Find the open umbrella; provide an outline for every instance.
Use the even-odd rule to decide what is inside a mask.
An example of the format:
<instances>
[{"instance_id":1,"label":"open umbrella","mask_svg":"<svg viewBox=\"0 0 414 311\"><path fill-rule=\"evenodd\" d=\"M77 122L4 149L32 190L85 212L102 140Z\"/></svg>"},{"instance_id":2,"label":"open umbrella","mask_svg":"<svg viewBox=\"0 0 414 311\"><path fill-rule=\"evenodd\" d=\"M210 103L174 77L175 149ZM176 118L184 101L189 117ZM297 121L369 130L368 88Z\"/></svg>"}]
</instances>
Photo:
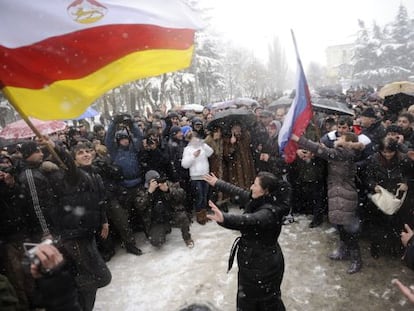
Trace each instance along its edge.
<instances>
[{"instance_id":1,"label":"open umbrella","mask_svg":"<svg viewBox=\"0 0 414 311\"><path fill-rule=\"evenodd\" d=\"M395 95L401 93L414 96L414 84L413 82L405 81L398 81L400 82L395 82L387 84L382 87L378 93L378 94L381 98L385 98L389 96Z\"/></svg>"},{"instance_id":2,"label":"open umbrella","mask_svg":"<svg viewBox=\"0 0 414 311\"><path fill-rule=\"evenodd\" d=\"M33 137L36 136L32 130L27 124L24 120L19 120L5 126L0 133L0 137L9 140L14 139L14 140ZM33 118L29 118L32 123L38 130L42 135L46 135L51 134L55 132L60 131L65 129L67 125L64 121L57 120L51 121L44 121Z\"/></svg>"},{"instance_id":3,"label":"open umbrella","mask_svg":"<svg viewBox=\"0 0 414 311\"><path fill-rule=\"evenodd\" d=\"M207 129L211 129L215 127L221 127L227 132L233 124L238 123L242 125L243 127L247 128L251 127L256 120L254 113L248 110L244 109L228 109L226 110L220 111L215 114L213 120L208 123Z\"/></svg>"},{"instance_id":4,"label":"open umbrella","mask_svg":"<svg viewBox=\"0 0 414 311\"><path fill-rule=\"evenodd\" d=\"M258 102L256 100L249 98L238 98L234 99L234 104L239 107L243 106L247 107L251 107L253 105L258 105Z\"/></svg>"},{"instance_id":5,"label":"open umbrella","mask_svg":"<svg viewBox=\"0 0 414 311\"><path fill-rule=\"evenodd\" d=\"M329 113L327 114L348 115L353 116L355 112L346 105L346 104L335 100L331 98L323 98L312 96L312 102L313 110L318 112ZM294 99L290 99L290 103L287 102L287 97L282 100L283 96L278 103L274 102L267 107L274 110L280 107L289 107Z\"/></svg>"},{"instance_id":6,"label":"open umbrella","mask_svg":"<svg viewBox=\"0 0 414 311\"><path fill-rule=\"evenodd\" d=\"M277 108L281 108L288 107L292 104L293 100L290 96L282 96L268 105L268 109L276 110Z\"/></svg>"},{"instance_id":7,"label":"open umbrella","mask_svg":"<svg viewBox=\"0 0 414 311\"><path fill-rule=\"evenodd\" d=\"M233 100L227 100L229 101L218 102L211 104L210 107L213 110L219 110L233 108L237 108L237 106L234 102Z\"/></svg>"},{"instance_id":8,"label":"open umbrella","mask_svg":"<svg viewBox=\"0 0 414 311\"><path fill-rule=\"evenodd\" d=\"M388 109L387 114L390 115L398 115L404 108L408 108L410 106L414 104L414 92L411 96L407 93L397 93L397 94L386 96L383 103Z\"/></svg>"},{"instance_id":9,"label":"open umbrella","mask_svg":"<svg viewBox=\"0 0 414 311\"><path fill-rule=\"evenodd\" d=\"M198 113L203 111L204 107L203 105L197 104L187 104L178 108L177 110L184 111L193 111Z\"/></svg>"},{"instance_id":10,"label":"open umbrella","mask_svg":"<svg viewBox=\"0 0 414 311\"><path fill-rule=\"evenodd\" d=\"M333 99L323 98L314 98L316 99L312 99L312 104L315 111L324 112L330 114L348 115L352 116L354 115L354 111L348 107L345 103L340 102Z\"/></svg>"}]
</instances>

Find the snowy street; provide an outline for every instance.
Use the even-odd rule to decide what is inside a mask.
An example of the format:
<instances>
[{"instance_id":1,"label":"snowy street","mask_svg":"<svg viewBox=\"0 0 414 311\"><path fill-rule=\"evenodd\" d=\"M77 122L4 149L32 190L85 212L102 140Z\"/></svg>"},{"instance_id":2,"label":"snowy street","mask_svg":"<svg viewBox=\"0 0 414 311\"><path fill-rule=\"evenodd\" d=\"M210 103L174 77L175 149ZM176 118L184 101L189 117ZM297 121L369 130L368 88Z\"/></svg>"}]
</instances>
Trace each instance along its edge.
<instances>
[{"instance_id":1,"label":"snowy street","mask_svg":"<svg viewBox=\"0 0 414 311\"><path fill-rule=\"evenodd\" d=\"M167 243L159 251L146 242L142 233L137 234L138 245L144 252L143 256L136 257L126 253L123 249L118 250L117 255L108 263L113 276L111 284L105 288L98 290L95 310L100 311L112 310L133 311L177 311L184 307L194 303L207 304L212 310L235 311L237 275L237 266L236 262L230 273L226 273L229 252L234 239L238 236L238 232L234 232L222 228L211 221L205 227L193 222L191 230L196 247L188 249L182 240L180 231L175 228L167 238ZM315 229L308 229L309 219L305 216L299 216L294 223L283 227L280 242L285 258L286 267L282 288L282 297L288 310L306 311L320 310L329 311L410 310L414 309L391 283L392 279L397 277L406 284L414 284L414 273L407 268L397 259L380 257L377 261L371 258L365 241L361 243L363 250L363 270L359 273L350 276L346 272L349 262L333 262L327 258L327 254L335 247L336 232L327 224ZM240 212L233 208L230 212L235 213Z\"/></svg>"}]
</instances>

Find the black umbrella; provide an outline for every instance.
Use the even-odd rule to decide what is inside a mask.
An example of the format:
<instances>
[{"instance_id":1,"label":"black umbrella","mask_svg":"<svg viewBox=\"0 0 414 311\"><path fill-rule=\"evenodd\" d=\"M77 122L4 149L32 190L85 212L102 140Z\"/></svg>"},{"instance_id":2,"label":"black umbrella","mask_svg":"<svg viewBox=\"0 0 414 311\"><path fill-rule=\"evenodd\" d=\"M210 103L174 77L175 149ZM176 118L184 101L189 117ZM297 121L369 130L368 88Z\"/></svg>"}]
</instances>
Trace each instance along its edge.
<instances>
[{"instance_id":1,"label":"black umbrella","mask_svg":"<svg viewBox=\"0 0 414 311\"><path fill-rule=\"evenodd\" d=\"M313 110L318 112L322 112L330 114L345 115L349 115L354 116L354 111L348 107L345 103L340 102L333 99L314 97L313 96L312 101ZM271 109L276 109L280 107L287 107L291 106L293 99L290 99L290 104L280 104L284 101L287 102L287 99L281 100L284 97L281 97L278 105L275 101L267 107Z\"/></svg>"},{"instance_id":2,"label":"black umbrella","mask_svg":"<svg viewBox=\"0 0 414 311\"><path fill-rule=\"evenodd\" d=\"M397 94L386 96L384 100L384 104L388 109L388 114L394 115L398 115L404 108L408 108L410 106L414 104L414 92L413 94L401 93L397 93Z\"/></svg>"},{"instance_id":3,"label":"black umbrella","mask_svg":"<svg viewBox=\"0 0 414 311\"><path fill-rule=\"evenodd\" d=\"M213 119L208 124L207 128L210 130L216 127L221 127L224 131L228 132L232 125L237 123L241 125L242 127L247 128L251 127L256 120L254 113L248 110L244 109L229 109L220 111L215 114Z\"/></svg>"},{"instance_id":4,"label":"black umbrella","mask_svg":"<svg viewBox=\"0 0 414 311\"><path fill-rule=\"evenodd\" d=\"M256 105L258 105L258 102L256 100L249 98L236 98L234 101L235 105L237 105L239 107L245 106L246 107L250 107Z\"/></svg>"},{"instance_id":5,"label":"black umbrella","mask_svg":"<svg viewBox=\"0 0 414 311\"><path fill-rule=\"evenodd\" d=\"M350 115L352 116L354 115L354 111L352 109L348 108L347 104L337 101L333 99L321 98L314 98L316 99L312 99L312 104L315 111L324 112L330 114Z\"/></svg>"}]
</instances>

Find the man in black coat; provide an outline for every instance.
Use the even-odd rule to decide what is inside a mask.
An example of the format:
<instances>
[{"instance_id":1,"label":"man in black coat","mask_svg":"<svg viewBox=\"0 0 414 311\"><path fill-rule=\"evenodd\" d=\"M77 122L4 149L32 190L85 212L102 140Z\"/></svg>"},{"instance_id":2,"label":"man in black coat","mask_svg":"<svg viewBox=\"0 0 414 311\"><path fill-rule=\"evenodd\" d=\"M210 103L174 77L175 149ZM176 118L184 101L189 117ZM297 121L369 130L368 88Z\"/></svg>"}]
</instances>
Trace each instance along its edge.
<instances>
[{"instance_id":1,"label":"man in black coat","mask_svg":"<svg viewBox=\"0 0 414 311\"><path fill-rule=\"evenodd\" d=\"M151 170L154 170L158 172L163 176L167 176L171 178L171 168L169 159L168 154L161 149L161 145L160 138L154 130L150 129L146 137L143 141L143 148L141 149L139 154L142 173L145 177L145 173Z\"/></svg>"},{"instance_id":2,"label":"man in black coat","mask_svg":"<svg viewBox=\"0 0 414 311\"><path fill-rule=\"evenodd\" d=\"M258 113L258 119L255 123L251 131L251 149L253 157L256 173L262 171L270 171L269 164L270 154L271 152L269 144L269 134L266 127L268 126L273 119L273 116L271 112L266 110L263 110Z\"/></svg>"},{"instance_id":3,"label":"man in black coat","mask_svg":"<svg viewBox=\"0 0 414 311\"><path fill-rule=\"evenodd\" d=\"M28 222L25 201L21 195L21 189L14 175L14 168L11 160L8 156L0 155L0 272L6 276L14 288L16 293L20 310L26 310L30 308L30 300L33 290L33 279L25 275L21 262L24 255L23 245L23 241L29 237L28 232Z\"/></svg>"},{"instance_id":4,"label":"man in black coat","mask_svg":"<svg viewBox=\"0 0 414 311\"><path fill-rule=\"evenodd\" d=\"M169 180L175 183L179 183L180 187L183 188L187 195L185 206L188 213L191 214L193 209L193 200L190 181L189 170L182 167L181 162L183 155L184 149L188 143L184 139L182 129L178 126L173 126L170 130L170 137L168 141L167 148L168 155L170 164L170 172Z\"/></svg>"},{"instance_id":5,"label":"man in black coat","mask_svg":"<svg viewBox=\"0 0 414 311\"><path fill-rule=\"evenodd\" d=\"M36 141L29 141L23 143L20 149L23 160L20 162L21 170L18 177L18 180L21 186L23 198L29 208L27 210L29 214L29 228L31 228L30 236L34 242L39 242L43 239L51 236L51 232L53 231L51 218L56 204L56 197L48 177L46 175L41 166L43 161L43 154Z\"/></svg>"},{"instance_id":6,"label":"man in black coat","mask_svg":"<svg viewBox=\"0 0 414 311\"><path fill-rule=\"evenodd\" d=\"M42 140L42 144L48 144L53 147L66 166L66 170L61 170L52 176L54 190L59 199L54 216L54 232L61 237L62 252L71 268L79 293L79 301L84 311L93 310L97 289L108 285L111 280L111 274L97 249L95 238L96 231L100 232L102 238L106 238L109 232L109 228L105 212L105 206L106 202L105 191L101 177L92 170L92 155L90 146L81 143L73 147L70 154L49 140Z\"/></svg>"},{"instance_id":7,"label":"man in black coat","mask_svg":"<svg viewBox=\"0 0 414 311\"><path fill-rule=\"evenodd\" d=\"M362 129L361 136L366 136L370 141L365 147L362 156L365 160L368 156L373 154L376 150L377 145L379 144L380 140L384 138L386 134L386 130L385 129L373 108L366 108L361 114L360 118L361 122Z\"/></svg>"}]
</instances>

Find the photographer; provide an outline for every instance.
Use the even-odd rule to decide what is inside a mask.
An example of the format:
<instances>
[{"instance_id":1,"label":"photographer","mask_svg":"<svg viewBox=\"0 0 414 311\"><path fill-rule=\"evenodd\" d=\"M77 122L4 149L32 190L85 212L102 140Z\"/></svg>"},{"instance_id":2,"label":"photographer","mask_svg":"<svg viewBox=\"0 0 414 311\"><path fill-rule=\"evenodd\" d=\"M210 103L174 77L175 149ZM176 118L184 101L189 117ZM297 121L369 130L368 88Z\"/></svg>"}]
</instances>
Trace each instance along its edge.
<instances>
[{"instance_id":1,"label":"photographer","mask_svg":"<svg viewBox=\"0 0 414 311\"><path fill-rule=\"evenodd\" d=\"M158 172L151 170L145 174L145 190L141 189L138 193L136 200L136 204L144 209L144 216L145 230L149 239L151 244L156 247L160 247L165 243L167 234L171 232L172 225L181 229L183 239L186 245L190 248L194 247L194 242L191 237L190 230L190 221L185 211L184 204L186 194L183 189L178 186L174 185L165 178L161 178Z\"/></svg>"},{"instance_id":2,"label":"photographer","mask_svg":"<svg viewBox=\"0 0 414 311\"><path fill-rule=\"evenodd\" d=\"M29 309L34 285L32 278L25 275L21 265L21 261L24 255L23 245L23 241L29 237L28 230L28 222L26 202L21 195L22 191L14 176L15 172L11 158L5 155L0 155L0 272L6 276L15 290L17 296L19 308L23 310Z\"/></svg>"},{"instance_id":3,"label":"photographer","mask_svg":"<svg viewBox=\"0 0 414 311\"><path fill-rule=\"evenodd\" d=\"M155 129L150 129L147 134L145 139L143 141L143 148L140 152L140 161L143 174L151 170L154 170L158 172L163 176L172 176L168 154L162 151L160 147L160 138L157 134Z\"/></svg>"},{"instance_id":4,"label":"photographer","mask_svg":"<svg viewBox=\"0 0 414 311\"><path fill-rule=\"evenodd\" d=\"M113 121L109 125L105 142L114 165L119 166L122 179L117 182L117 188L113 198L109 212L109 216L120 236L127 252L136 255L141 255L142 251L136 247L136 243L131 225L137 215L134 215L135 208L134 203L137 190L142 183L139 154L142 143L142 134L136 123L133 121L131 116L125 114L121 114L114 117Z\"/></svg>"},{"instance_id":5,"label":"photographer","mask_svg":"<svg viewBox=\"0 0 414 311\"><path fill-rule=\"evenodd\" d=\"M32 249L28 251L26 256L23 261L23 266L31 275L36 281L36 298L38 305L44 308L48 311L82 311L79 303L75 283L72 276L65 266L63 256L57 248L50 244L50 240L47 241L36 246Z\"/></svg>"}]
</instances>

